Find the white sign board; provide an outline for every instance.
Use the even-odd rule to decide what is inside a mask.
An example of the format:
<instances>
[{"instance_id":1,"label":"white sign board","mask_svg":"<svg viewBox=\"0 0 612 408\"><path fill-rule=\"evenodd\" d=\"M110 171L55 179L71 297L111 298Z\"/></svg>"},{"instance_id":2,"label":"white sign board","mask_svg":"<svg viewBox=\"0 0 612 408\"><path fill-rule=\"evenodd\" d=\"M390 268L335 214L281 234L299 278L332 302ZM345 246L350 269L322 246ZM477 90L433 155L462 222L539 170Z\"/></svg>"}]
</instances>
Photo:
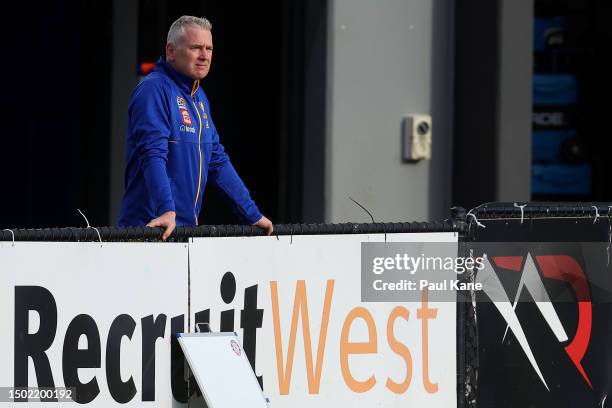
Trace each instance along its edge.
<instances>
[{"instance_id":1,"label":"white sign board","mask_svg":"<svg viewBox=\"0 0 612 408\"><path fill-rule=\"evenodd\" d=\"M257 375L263 383L263 390L273 407L301 408L352 407L456 406L456 305L452 302L438 303L428 302L402 303L380 302L362 303L360 297L360 242L382 242L384 234L372 235L340 235L261 237L195 238L190 246L191 327L197 322L210 321L212 331L236 331L241 335L243 346ZM419 234L387 234L388 242L458 242L454 233L423 233Z\"/></svg>"},{"instance_id":2,"label":"white sign board","mask_svg":"<svg viewBox=\"0 0 612 408\"><path fill-rule=\"evenodd\" d=\"M183 331L181 321L186 325L188 291L187 272L187 244L123 243L53 243L1 242L0 250L0 348L4 354L0 368L0 387L75 387L78 401L91 407L143 407L164 407L181 406L174 400L171 384L170 336L172 323L176 332ZM5 388L0 406L77 406L74 401L60 403L38 402L7 402L7 392Z\"/></svg>"}]
</instances>

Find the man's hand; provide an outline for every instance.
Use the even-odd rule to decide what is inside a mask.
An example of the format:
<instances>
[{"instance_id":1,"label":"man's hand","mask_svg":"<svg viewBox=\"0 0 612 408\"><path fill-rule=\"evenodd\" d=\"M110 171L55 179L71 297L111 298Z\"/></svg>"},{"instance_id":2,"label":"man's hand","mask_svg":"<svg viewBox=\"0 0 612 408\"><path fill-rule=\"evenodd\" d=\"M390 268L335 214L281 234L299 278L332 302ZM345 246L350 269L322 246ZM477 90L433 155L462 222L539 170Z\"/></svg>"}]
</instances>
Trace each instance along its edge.
<instances>
[{"instance_id":1,"label":"man's hand","mask_svg":"<svg viewBox=\"0 0 612 408\"><path fill-rule=\"evenodd\" d=\"M273 225L271 221L267 218L264 216L262 216L259 221L258 221L254 224L253 225L258 227L264 229L266 233L268 236L272 234L273 230Z\"/></svg>"},{"instance_id":2,"label":"man's hand","mask_svg":"<svg viewBox=\"0 0 612 408\"><path fill-rule=\"evenodd\" d=\"M162 239L165 241L171 234L174 230L176 226L176 212L172 211L168 211L159 217L152 220L145 226L150 227L164 227L165 229L164 234L163 232Z\"/></svg>"}]
</instances>

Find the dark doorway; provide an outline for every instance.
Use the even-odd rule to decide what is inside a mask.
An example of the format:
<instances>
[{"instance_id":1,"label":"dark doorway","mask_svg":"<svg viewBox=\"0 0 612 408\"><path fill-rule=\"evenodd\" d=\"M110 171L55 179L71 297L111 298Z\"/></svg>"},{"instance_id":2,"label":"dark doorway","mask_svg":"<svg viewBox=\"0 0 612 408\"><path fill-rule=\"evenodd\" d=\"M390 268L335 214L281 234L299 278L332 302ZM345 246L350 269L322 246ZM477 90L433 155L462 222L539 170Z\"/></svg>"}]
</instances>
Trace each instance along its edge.
<instances>
[{"instance_id":1,"label":"dark doorway","mask_svg":"<svg viewBox=\"0 0 612 408\"><path fill-rule=\"evenodd\" d=\"M98 225L107 223L108 145L108 133L111 39L111 2L52 1L39 3L27 10L27 14L5 14L2 26L4 42L2 108L2 119L0 127L2 133L0 223L1 228L64 226L84 226L85 222L77 211L78 207L86 214L91 222Z\"/></svg>"},{"instance_id":2,"label":"dark doorway","mask_svg":"<svg viewBox=\"0 0 612 408\"><path fill-rule=\"evenodd\" d=\"M536 170L540 170L539 184L532 183L533 199L540 201L612 201L612 185L609 181L612 171L608 152L612 147L608 108L612 85L609 79L612 62L612 28L609 22L612 3L600 0L535 0L534 47L534 94L533 173L536 180ZM537 105L546 90L542 83L554 91L549 98L559 106ZM536 119L543 115L560 119L539 123ZM535 159L547 158L549 163L535 163ZM540 187L545 191L536 191L535 187Z\"/></svg>"}]
</instances>

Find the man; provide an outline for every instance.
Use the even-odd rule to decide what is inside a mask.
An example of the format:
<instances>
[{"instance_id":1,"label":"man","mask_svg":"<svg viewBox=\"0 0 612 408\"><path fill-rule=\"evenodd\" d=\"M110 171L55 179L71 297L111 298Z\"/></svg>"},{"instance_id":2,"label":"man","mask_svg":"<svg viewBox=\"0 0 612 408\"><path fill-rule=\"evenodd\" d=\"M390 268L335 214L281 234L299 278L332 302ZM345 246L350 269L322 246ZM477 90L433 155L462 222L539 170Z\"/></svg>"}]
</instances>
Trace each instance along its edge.
<instances>
[{"instance_id":1,"label":"man","mask_svg":"<svg viewBox=\"0 0 612 408\"><path fill-rule=\"evenodd\" d=\"M125 179L126 187L118 225L164 227L163 240L167 239L177 225L197 225L202 202L202 195L207 179L216 185L232 205L234 212L241 222L255 225L263 229L270 235L273 229L272 222L260 213L243 182L239 177L219 141L219 136L210 116L210 104L199 82L208 74L211 64L213 47L210 21L206 19L183 15L171 25L168 33L165 58L160 58L154 71L140 82L133 93L129 105L129 120L126 151L127 163Z\"/></svg>"}]
</instances>

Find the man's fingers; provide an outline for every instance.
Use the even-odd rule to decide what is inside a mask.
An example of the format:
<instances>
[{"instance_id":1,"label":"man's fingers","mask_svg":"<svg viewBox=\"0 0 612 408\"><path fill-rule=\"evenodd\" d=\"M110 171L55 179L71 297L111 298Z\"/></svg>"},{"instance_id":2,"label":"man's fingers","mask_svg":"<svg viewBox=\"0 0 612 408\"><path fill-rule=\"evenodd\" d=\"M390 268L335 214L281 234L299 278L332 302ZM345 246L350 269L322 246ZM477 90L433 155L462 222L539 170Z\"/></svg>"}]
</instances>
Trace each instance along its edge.
<instances>
[{"instance_id":1,"label":"man's fingers","mask_svg":"<svg viewBox=\"0 0 612 408\"><path fill-rule=\"evenodd\" d=\"M271 221L263 215L254 225L264 230L265 232L268 236L272 234L273 230L273 225Z\"/></svg>"},{"instance_id":2,"label":"man's fingers","mask_svg":"<svg viewBox=\"0 0 612 408\"><path fill-rule=\"evenodd\" d=\"M161 226L161 221L160 223L159 219L154 219L145 226L150 227L156 227Z\"/></svg>"},{"instance_id":3,"label":"man's fingers","mask_svg":"<svg viewBox=\"0 0 612 408\"><path fill-rule=\"evenodd\" d=\"M165 230L164 235L163 233L162 238L164 241L171 235L175 228L175 225L168 225Z\"/></svg>"},{"instance_id":4,"label":"man's fingers","mask_svg":"<svg viewBox=\"0 0 612 408\"><path fill-rule=\"evenodd\" d=\"M161 216L150 221L146 226L149 227L163 227L164 231L161 238L165 241L172 233L175 229L176 225L175 218L175 212L166 212Z\"/></svg>"}]
</instances>

